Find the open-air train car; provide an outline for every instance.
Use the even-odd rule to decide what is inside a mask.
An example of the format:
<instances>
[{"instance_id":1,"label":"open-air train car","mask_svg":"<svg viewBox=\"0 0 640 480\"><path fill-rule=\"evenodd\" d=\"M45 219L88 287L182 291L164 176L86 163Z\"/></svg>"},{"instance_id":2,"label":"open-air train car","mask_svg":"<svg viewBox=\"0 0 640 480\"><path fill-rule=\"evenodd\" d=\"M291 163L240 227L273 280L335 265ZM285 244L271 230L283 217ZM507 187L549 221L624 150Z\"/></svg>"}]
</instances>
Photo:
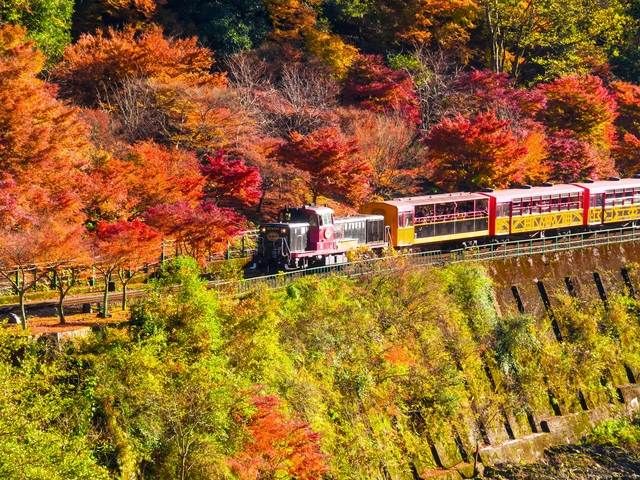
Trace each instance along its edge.
<instances>
[{"instance_id":1,"label":"open-air train car","mask_svg":"<svg viewBox=\"0 0 640 480\"><path fill-rule=\"evenodd\" d=\"M395 247L403 247L439 243L480 237L489 235L489 198L479 193L451 193L405 198L369 203L363 206L361 210L366 213L382 215L390 231L390 242Z\"/></svg>"}]
</instances>

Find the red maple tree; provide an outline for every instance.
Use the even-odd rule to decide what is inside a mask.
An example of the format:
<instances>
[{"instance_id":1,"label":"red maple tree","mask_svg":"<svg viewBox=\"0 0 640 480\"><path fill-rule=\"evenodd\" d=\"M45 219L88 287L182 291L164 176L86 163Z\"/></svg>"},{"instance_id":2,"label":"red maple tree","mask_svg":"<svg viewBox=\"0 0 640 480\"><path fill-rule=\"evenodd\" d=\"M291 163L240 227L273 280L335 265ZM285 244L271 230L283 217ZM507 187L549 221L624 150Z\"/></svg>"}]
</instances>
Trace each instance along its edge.
<instances>
[{"instance_id":1,"label":"red maple tree","mask_svg":"<svg viewBox=\"0 0 640 480\"><path fill-rule=\"evenodd\" d=\"M420 104L413 81L407 72L391 69L385 65L382 57L374 55L362 55L352 67L344 86L342 94L346 103L358 105L363 108L382 113L393 113L399 115L411 124L419 124L421 121Z\"/></svg>"},{"instance_id":2,"label":"red maple tree","mask_svg":"<svg viewBox=\"0 0 640 480\"><path fill-rule=\"evenodd\" d=\"M149 210L146 216L147 222L167 236L175 240L180 251L197 259L205 263L210 255L224 251L229 241L240 233L246 227L246 220L232 209L218 207L214 202L206 201L196 207L183 203L160 205Z\"/></svg>"},{"instance_id":3,"label":"red maple tree","mask_svg":"<svg viewBox=\"0 0 640 480\"><path fill-rule=\"evenodd\" d=\"M547 140L547 157L545 161L550 170L550 179L559 182L568 183L583 180L587 178L605 178L616 173L614 164L609 156L605 155L588 142L577 137L573 132L564 130L550 135Z\"/></svg>"},{"instance_id":4,"label":"red maple tree","mask_svg":"<svg viewBox=\"0 0 640 480\"><path fill-rule=\"evenodd\" d=\"M231 156L220 150L213 155L206 155L203 160L202 172L205 178L205 197L219 205L245 207L254 206L260 201L262 181L258 167L247 165L243 159Z\"/></svg>"},{"instance_id":5,"label":"red maple tree","mask_svg":"<svg viewBox=\"0 0 640 480\"><path fill-rule=\"evenodd\" d=\"M159 258L161 246L161 237L157 231L139 220L128 221L123 220L115 222L99 222L93 235L91 248L95 267L102 275L104 282L103 303L100 315L104 317L108 316L109 304L109 284L114 274L119 274L123 286L122 307L126 309L127 293L127 284L135 272L151 262Z\"/></svg>"},{"instance_id":6,"label":"red maple tree","mask_svg":"<svg viewBox=\"0 0 640 480\"><path fill-rule=\"evenodd\" d=\"M545 108L539 111L538 117L548 130L556 132L566 130L573 132L578 138L588 141L596 147L604 151L609 151L614 141L614 121L617 115L617 106L614 96L609 92L600 78L590 75L582 76L570 75L540 86L539 90L543 93L546 99Z\"/></svg>"},{"instance_id":7,"label":"red maple tree","mask_svg":"<svg viewBox=\"0 0 640 480\"><path fill-rule=\"evenodd\" d=\"M90 181L85 193L85 209L90 219L94 221L138 218L151 208L158 205L169 203L186 202L194 206L198 204L203 194L204 179L200 171L200 165L194 153L178 149L164 147L152 142L142 142L129 147L122 155L122 159L108 155L101 158L97 158L90 172Z\"/></svg>"},{"instance_id":8,"label":"red maple tree","mask_svg":"<svg viewBox=\"0 0 640 480\"><path fill-rule=\"evenodd\" d=\"M485 112L473 117L458 116L445 119L431 129L424 140L429 149L426 167L432 180L439 186L448 191L476 190L482 187L506 187L512 182L521 182L538 173L528 161L528 149L510 129L507 121L498 119L494 112Z\"/></svg>"},{"instance_id":9,"label":"red maple tree","mask_svg":"<svg viewBox=\"0 0 640 480\"><path fill-rule=\"evenodd\" d=\"M621 174L627 176L637 174L640 170L640 87L627 82L618 81L611 84L619 109L619 115L616 120L616 125L618 128L618 138L613 150L616 165Z\"/></svg>"},{"instance_id":10,"label":"red maple tree","mask_svg":"<svg viewBox=\"0 0 640 480\"><path fill-rule=\"evenodd\" d=\"M308 174L308 184L311 191L313 204L317 201L319 195L329 196L356 205L363 201L370 192L369 177L372 168L365 160L361 158L356 140L345 136L336 127L326 127L315 131L305 136L294 131L290 136L289 141L281 146L277 153L280 162L291 165Z\"/></svg>"},{"instance_id":11,"label":"red maple tree","mask_svg":"<svg viewBox=\"0 0 640 480\"><path fill-rule=\"evenodd\" d=\"M277 478L282 475L301 480L314 480L320 478L327 470L326 459L320 448L319 435L311 430L307 422L289 418L282 412L279 399L275 396L255 395L253 401L256 411L250 419L247 428L249 439L242 450L233 457L230 463L233 471L241 480L257 480L265 478Z\"/></svg>"}]
</instances>

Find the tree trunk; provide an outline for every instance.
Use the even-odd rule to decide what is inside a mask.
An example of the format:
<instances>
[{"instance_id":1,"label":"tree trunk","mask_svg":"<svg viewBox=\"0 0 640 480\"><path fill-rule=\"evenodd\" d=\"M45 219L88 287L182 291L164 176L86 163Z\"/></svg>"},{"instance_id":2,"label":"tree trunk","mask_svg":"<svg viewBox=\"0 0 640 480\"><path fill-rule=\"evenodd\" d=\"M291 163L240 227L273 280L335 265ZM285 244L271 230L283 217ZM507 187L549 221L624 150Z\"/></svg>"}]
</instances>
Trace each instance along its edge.
<instances>
[{"instance_id":1,"label":"tree trunk","mask_svg":"<svg viewBox=\"0 0 640 480\"><path fill-rule=\"evenodd\" d=\"M66 320L64 310L64 301L65 295L62 293L60 293L58 304L58 314L60 322L61 326L62 325L66 324Z\"/></svg>"},{"instance_id":2,"label":"tree trunk","mask_svg":"<svg viewBox=\"0 0 640 480\"><path fill-rule=\"evenodd\" d=\"M22 326L23 330L26 330L27 326L26 308L25 305L25 293L24 288L23 288L19 290L19 299L21 315Z\"/></svg>"},{"instance_id":3,"label":"tree trunk","mask_svg":"<svg viewBox=\"0 0 640 480\"><path fill-rule=\"evenodd\" d=\"M109 285L111 276L112 275L109 274L105 275L105 282L103 294L103 301L102 310L100 314L101 319L102 318L108 318L108 312L109 290Z\"/></svg>"},{"instance_id":4,"label":"tree trunk","mask_svg":"<svg viewBox=\"0 0 640 480\"><path fill-rule=\"evenodd\" d=\"M122 282L122 290L123 288L122 295L122 302L121 307L122 305L122 310L125 311L127 307L127 286L128 282Z\"/></svg>"}]
</instances>

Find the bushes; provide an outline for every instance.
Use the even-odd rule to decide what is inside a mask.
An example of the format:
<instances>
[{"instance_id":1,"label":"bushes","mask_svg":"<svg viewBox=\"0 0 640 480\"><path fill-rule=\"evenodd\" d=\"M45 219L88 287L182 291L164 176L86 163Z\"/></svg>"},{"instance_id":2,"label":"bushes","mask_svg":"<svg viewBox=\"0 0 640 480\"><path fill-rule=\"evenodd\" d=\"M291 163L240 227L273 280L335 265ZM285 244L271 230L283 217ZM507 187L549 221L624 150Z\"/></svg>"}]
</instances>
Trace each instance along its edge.
<instances>
[{"instance_id":1,"label":"bushes","mask_svg":"<svg viewBox=\"0 0 640 480\"><path fill-rule=\"evenodd\" d=\"M526 429L524 415L541 416L551 413L548 391L553 393L565 413L578 409L577 392L580 388L589 402L607 402L608 388L600 383L604 376L612 386L621 370L618 360L637 367L638 305L626 297L610 297L608 309L559 295L552 304L564 341L555 340L549 318L537 319L522 315L499 317L494 309L492 284L482 267L467 264L419 271L381 272L356 281L338 276L300 279L281 290L259 290L242 299L222 299L206 289L194 261L179 259L169 263L150 289L149 296L133 309L129 330L107 330L89 341L57 353L24 338L0 337L0 380L11 393L0 412L0 425L8 422L3 410L19 416L21 429L34 434L41 429L45 437L28 437L38 462L84 478L67 467L72 458L50 453L65 434L77 453L72 460L94 477L135 474L142 478L206 478L254 478L258 475L302 478L300 458L310 454L316 472L347 479L372 478L411 479L438 464L433 449L447 466L463 461L458 442L470 457L482 442L507 439L503 421L514 418ZM596 430L592 436L624 442L633 440L634 430L624 425L608 424ZM23 437L15 436L14 445L3 444L13 452ZM273 432L262 429L263 423L275 426ZM250 462L255 455L261 458L260 465ZM17 405L34 405L21 412Z\"/></svg>"},{"instance_id":2,"label":"bushes","mask_svg":"<svg viewBox=\"0 0 640 480\"><path fill-rule=\"evenodd\" d=\"M604 444L627 447L628 448L633 447L637 448L640 443L640 426L637 419L631 421L626 418L615 418L617 419L606 420L596 425L591 433L586 439L587 443L603 445Z\"/></svg>"}]
</instances>

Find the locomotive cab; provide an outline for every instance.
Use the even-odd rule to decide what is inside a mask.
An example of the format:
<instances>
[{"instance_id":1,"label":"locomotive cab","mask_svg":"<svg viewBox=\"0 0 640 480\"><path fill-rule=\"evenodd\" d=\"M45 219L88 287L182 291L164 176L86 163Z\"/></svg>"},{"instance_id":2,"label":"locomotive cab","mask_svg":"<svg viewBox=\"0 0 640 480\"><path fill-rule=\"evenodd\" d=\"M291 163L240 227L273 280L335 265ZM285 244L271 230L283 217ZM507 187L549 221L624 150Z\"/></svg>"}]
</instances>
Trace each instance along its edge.
<instances>
[{"instance_id":1,"label":"locomotive cab","mask_svg":"<svg viewBox=\"0 0 640 480\"><path fill-rule=\"evenodd\" d=\"M306 267L311 259L304 252L319 252L336 250L336 240L333 210L327 207L305 206L300 208L286 208L279 214L279 222L262 225L259 232L257 250L254 260L255 267L267 271L275 271L285 269L296 269Z\"/></svg>"},{"instance_id":2,"label":"locomotive cab","mask_svg":"<svg viewBox=\"0 0 640 480\"><path fill-rule=\"evenodd\" d=\"M334 213L332 209L327 207L305 206L300 208L289 208L282 211L280 215L280 221L286 224L293 222L303 222L308 224L308 242L306 246L306 250L318 251L329 250L334 250L336 247L336 240L334 220Z\"/></svg>"}]
</instances>

